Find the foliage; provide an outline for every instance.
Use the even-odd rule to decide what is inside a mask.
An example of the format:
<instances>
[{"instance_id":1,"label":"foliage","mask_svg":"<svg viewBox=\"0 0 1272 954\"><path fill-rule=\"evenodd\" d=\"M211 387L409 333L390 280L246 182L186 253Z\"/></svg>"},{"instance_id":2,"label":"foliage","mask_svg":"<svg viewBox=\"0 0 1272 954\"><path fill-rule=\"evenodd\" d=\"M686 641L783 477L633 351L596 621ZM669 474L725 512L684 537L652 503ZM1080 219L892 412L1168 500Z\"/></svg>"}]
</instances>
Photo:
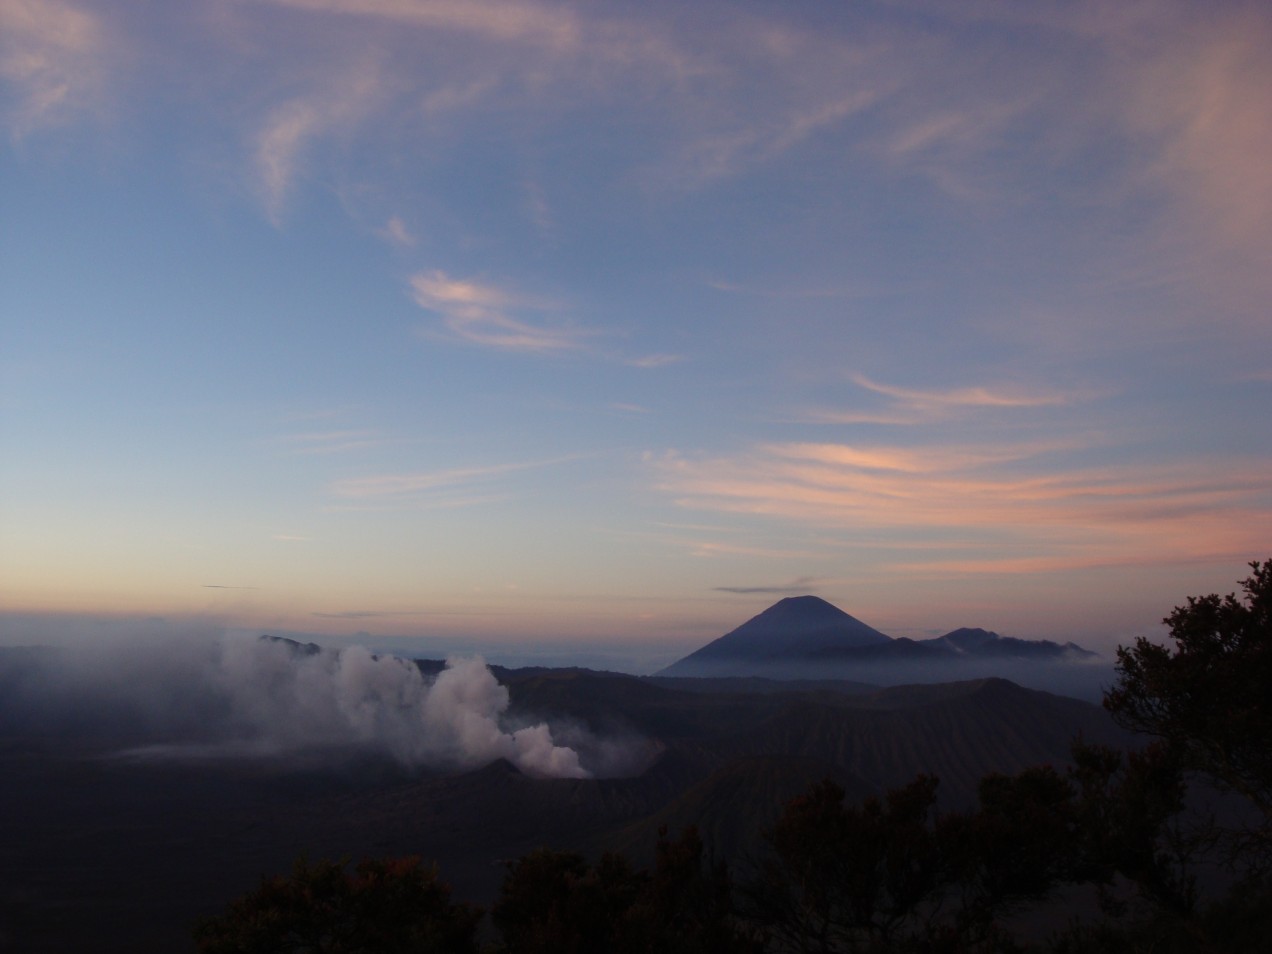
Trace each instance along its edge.
<instances>
[{"instance_id":1,"label":"foliage","mask_svg":"<svg viewBox=\"0 0 1272 954\"><path fill-rule=\"evenodd\" d=\"M1042 898L1057 884L1071 880L1078 861L1078 838L1073 786L1050 766L1027 769L1015 776L992 774L982 780L979 790L979 810L963 822L965 840L955 858L962 866L960 881L971 888L980 908L992 913Z\"/></svg>"},{"instance_id":2,"label":"foliage","mask_svg":"<svg viewBox=\"0 0 1272 954\"><path fill-rule=\"evenodd\" d=\"M500 897L491 912L492 920L504 939L504 949L512 954L535 954L553 952L570 954L603 949L618 915L629 906L641 886L639 877L626 860L618 856L607 855L593 868L578 854L540 849L513 862L505 879Z\"/></svg>"},{"instance_id":3,"label":"foliage","mask_svg":"<svg viewBox=\"0 0 1272 954\"><path fill-rule=\"evenodd\" d=\"M806 952L909 950L1008 950L1012 946L996 923L1003 914L1047 896L1060 884L1078 880L1090 869L1082 853L1081 810L1075 785L1049 767L1029 769L1015 776L993 775L983 779L975 811L940 815L935 811L937 779L926 776L856 806L845 806L843 789L825 780L789 803L767 838L771 851L746 893L748 914L762 924L784 949Z\"/></svg>"},{"instance_id":4,"label":"foliage","mask_svg":"<svg viewBox=\"0 0 1272 954\"><path fill-rule=\"evenodd\" d=\"M1087 745L1078 740L1073 747L1074 764L1068 776L1078 789L1077 806L1081 879L1108 887L1119 877L1154 906L1184 917L1192 912L1197 899L1192 863L1201 846L1178 822L1185 806L1186 790L1181 768L1170 746L1155 744L1142 750L1124 753L1107 747Z\"/></svg>"},{"instance_id":5,"label":"foliage","mask_svg":"<svg viewBox=\"0 0 1272 954\"><path fill-rule=\"evenodd\" d=\"M1256 824L1237 830L1216 831L1231 854L1253 874L1261 874L1272 861L1272 691L1272 560L1250 563L1254 575L1242 581L1244 598L1239 600L1235 594L1192 597L1164 619L1174 643L1173 649L1142 638L1118 651L1118 684L1105 695L1105 706L1122 726L1158 737L1183 767L1244 798L1260 817Z\"/></svg>"},{"instance_id":6,"label":"foliage","mask_svg":"<svg viewBox=\"0 0 1272 954\"><path fill-rule=\"evenodd\" d=\"M692 827L673 842L661 831L653 872L636 871L624 857L606 853L596 865L588 865L579 854L542 849L517 860L510 867L499 898L492 911L492 919L502 938L502 950L512 954L583 954L596 951L631 954L728 954L761 949L738 925L734 917L729 883L723 867L706 864L703 843Z\"/></svg>"},{"instance_id":7,"label":"foliage","mask_svg":"<svg viewBox=\"0 0 1272 954\"><path fill-rule=\"evenodd\" d=\"M1266 949L1272 930L1272 889L1245 884L1210 904L1195 917L1184 917L1157 909L1146 909L1128 917L1107 917L1098 921L1072 924L1052 938L1046 949L1051 954L1196 954L1201 951L1221 954L1245 954Z\"/></svg>"},{"instance_id":8,"label":"foliage","mask_svg":"<svg viewBox=\"0 0 1272 954\"><path fill-rule=\"evenodd\" d=\"M194 935L201 954L407 954L476 954L475 934L481 910L449 901L450 888L438 880L434 869L423 868L418 857L361 861L351 873L344 864L325 860L311 863L302 857L296 861L291 875L263 879L258 889L231 903L225 914L201 922Z\"/></svg>"},{"instance_id":9,"label":"foliage","mask_svg":"<svg viewBox=\"0 0 1272 954\"><path fill-rule=\"evenodd\" d=\"M888 942L922 918L922 906L946 885L947 880L932 825L937 779L921 776L909 785L852 807L844 805L844 789L826 779L790 802L767 838L772 851L762 868L760 878L747 890L749 913L788 946L801 952L851 950Z\"/></svg>"},{"instance_id":10,"label":"foliage","mask_svg":"<svg viewBox=\"0 0 1272 954\"><path fill-rule=\"evenodd\" d=\"M1019 945L1002 926L1005 916L1048 900L1064 885L1095 886L1106 919L1073 926L1055 940L1055 950L1244 950L1222 940L1229 936L1251 937L1270 920L1255 904L1231 901L1233 918L1219 918L1213 905L1199 907L1195 858L1203 846L1177 823L1187 795L1180 766L1167 746L1157 745L1130 754L1077 741L1072 766L1063 773L1047 766L983 778L975 810L940 814L935 811L936 781L928 776L856 806L845 805L843 789L825 780L790 802L768 837L770 851L755 881L745 887L745 912L764 927L779 951L817 952L866 951L1015 951ZM1268 898L1251 886L1245 896Z\"/></svg>"},{"instance_id":11,"label":"foliage","mask_svg":"<svg viewBox=\"0 0 1272 954\"><path fill-rule=\"evenodd\" d=\"M674 841L667 839L665 828L660 830L654 869L646 889L626 915L624 927L628 940L614 947L615 951L679 954L746 954L763 950L758 940L740 925L735 915L732 885L725 864L708 860L705 846L695 827L689 827Z\"/></svg>"},{"instance_id":12,"label":"foliage","mask_svg":"<svg viewBox=\"0 0 1272 954\"><path fill-rule=\"evenodd\" d=\"M1105 696L1105 706L1122 726L1161 738L1178 750L1184 764L1248 798L1272 824L1272 636L1272 560L1251 563L1254 574L1243 581L1244 601L1234 595L1192 597L1163 620L1176 646L1172 649L1140 637L1133 647L1118 649L1118 685Z\"/></svg>"}]
</instances>

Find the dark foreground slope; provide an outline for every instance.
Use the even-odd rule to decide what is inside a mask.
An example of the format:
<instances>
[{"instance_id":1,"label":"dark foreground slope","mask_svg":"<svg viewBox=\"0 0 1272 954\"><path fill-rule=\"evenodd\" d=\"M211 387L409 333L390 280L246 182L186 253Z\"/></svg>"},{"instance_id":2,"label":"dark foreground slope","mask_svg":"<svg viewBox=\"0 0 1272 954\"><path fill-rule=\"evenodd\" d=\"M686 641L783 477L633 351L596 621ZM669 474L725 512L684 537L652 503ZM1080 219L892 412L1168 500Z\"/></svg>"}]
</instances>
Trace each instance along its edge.
<instances>
[{"instance_id":1,"label":"dark foreground slope","mask_svg":"<svg viewBox=\"0 0 1272 954\"><path fill-rule=\"evenodd\" d=\"M649 850L659 826L699 825L717 857L737 857L775 817L781 802L828 774L858 797L931 771L942 776L942 804L965 805L982 774L1066 760L1070 738L1080 731L1089 741L1120 739L1099 708L995 680L870 691L688 692L631 677L574 670L502 671L513 696L513 711L599 735L646 767L639 775L590 780L529 778L504 761L458 775L409 775L383 760L346 752L340 759L145 760L115 756L98 741L39 732L13 719L0 728L0 951L188 951L188 925L254 885L262 874L286 871L302 851L314 858L417 854L435 861L460 898L489 901L503 876L503 862L543 845L594 853L604 849Z\"/></svg>"}]
</instances>

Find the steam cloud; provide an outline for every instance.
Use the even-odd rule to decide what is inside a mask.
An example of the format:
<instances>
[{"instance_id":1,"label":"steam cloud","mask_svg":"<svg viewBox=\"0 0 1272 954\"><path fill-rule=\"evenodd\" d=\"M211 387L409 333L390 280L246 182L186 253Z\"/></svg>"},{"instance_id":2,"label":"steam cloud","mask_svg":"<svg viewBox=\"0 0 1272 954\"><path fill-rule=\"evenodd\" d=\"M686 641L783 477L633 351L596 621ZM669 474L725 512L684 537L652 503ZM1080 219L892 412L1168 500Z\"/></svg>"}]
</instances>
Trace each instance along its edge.
<instances>
[{"instance_id":1,"label":"steam cloud","mask_svg":"<svg viewBox=\"0 0 1272 954\"><path fill-rule=\"evenodd\" d=\"M408 767L445 765L468 769L503 757L531 776L588 778L575 749L555 744L550 727L544 723L508 730L500 723L509 706L509 695L480 657L448 660L447 667L432 680L426 679L416 665L398 657L374 655L362 647L304 655L283 641L226 638L215 675L230 698L234 716L246 730L285 749L345 743L381 749Z\"/></svg>"},{"instance_id":2,"label":"steam cloud","mask_svg":"<svg viewBox=\"0 0 1272 954\"><path fill-rule=\"evenodd\" d=\"M119 751L136 758L298 757L325 761L363 752L386 756L408 769L474 769L502 757L530 776L574 778L619 774L643 768L648 741L600 738L573 722L550 727L546 722L511 718L509 693L480 657L450 659L437 675L425 675L415 663L355 646L334 652L279 639L204 633L174 639L106 640L69 651L5 651L0 654L0 730L73 741L82 749Z\"/></svg>"}]
</instances>

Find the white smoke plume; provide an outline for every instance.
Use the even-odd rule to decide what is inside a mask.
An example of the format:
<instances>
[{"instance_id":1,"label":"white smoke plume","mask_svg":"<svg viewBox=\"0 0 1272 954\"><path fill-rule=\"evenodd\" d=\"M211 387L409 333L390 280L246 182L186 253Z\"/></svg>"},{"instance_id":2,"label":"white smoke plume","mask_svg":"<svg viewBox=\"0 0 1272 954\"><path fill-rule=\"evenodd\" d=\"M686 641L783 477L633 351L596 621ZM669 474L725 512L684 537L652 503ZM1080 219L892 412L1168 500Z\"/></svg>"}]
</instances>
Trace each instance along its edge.
<instances>
[{"instance_id":1,"label":"white smoke plume","mask_svg":"<svg viewBox=\"0 0 1272 954\"><path fill-rule=\"evenodd\" d=\"M508 731L500 722L509 707L509 695L480 657L447 660L447 667L433 679L426 678L415 664L397 657L374 655L361 646L334 652L303 653L285 641L225 638L214 676L231 699L231 712L240 729L258 739L268 740L283 750L345 743L382 750L407 767L438 766L472 768L503 757L531 776L588 778L575 749L555 744L547 723Z\"/></svg>"},{"instance_id":2,"label":"white smoke plume","mask_svg":"<svg viewBox=\"0 0 1272 954\"><path fill-rule=\"evenodd\" d=\"M112 751L136 758L298 757L303 764L335 763L349 755L370 754L389 757L408 770L467 770L503 758L531 776L585 778L626 767L608 756L609 743L569 722L555 732L547 723L509 720L509 694L480 657L449 659L441 672L427 676L415 663L355 646L337 652L281 639L219 634L207 630L100 639L61 648L0 651L0 734L36 736L87 752Z\"/></svg>"}]
</instances>

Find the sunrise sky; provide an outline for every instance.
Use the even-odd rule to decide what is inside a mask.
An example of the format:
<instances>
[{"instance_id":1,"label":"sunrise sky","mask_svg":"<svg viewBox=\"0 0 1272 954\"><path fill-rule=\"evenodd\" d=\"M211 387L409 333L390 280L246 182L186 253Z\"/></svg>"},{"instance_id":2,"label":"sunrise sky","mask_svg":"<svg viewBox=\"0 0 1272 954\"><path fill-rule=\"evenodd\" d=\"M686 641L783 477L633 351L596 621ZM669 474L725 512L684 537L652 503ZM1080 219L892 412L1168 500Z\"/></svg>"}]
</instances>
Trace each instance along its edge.
<instances>
[{"instance_id":1,"label":"sunrise sky","mask_svg":"<svg viewBox=\"0 0 1272 954\"><path fill-rule=\"evenodd\" d=\"M1234 590L1248 560L1272 557L1272 11L1262 2L537 3L410 0L205 0L193 3L0 0L0 601L6 642L29 641L53 619L193 618L274 631L576 647L672 657L732 628L785 594L816 593L891 635L935 635L965 625L1106 647L1145 632L1188 594Z\"/></svg>"}]
</instances>

